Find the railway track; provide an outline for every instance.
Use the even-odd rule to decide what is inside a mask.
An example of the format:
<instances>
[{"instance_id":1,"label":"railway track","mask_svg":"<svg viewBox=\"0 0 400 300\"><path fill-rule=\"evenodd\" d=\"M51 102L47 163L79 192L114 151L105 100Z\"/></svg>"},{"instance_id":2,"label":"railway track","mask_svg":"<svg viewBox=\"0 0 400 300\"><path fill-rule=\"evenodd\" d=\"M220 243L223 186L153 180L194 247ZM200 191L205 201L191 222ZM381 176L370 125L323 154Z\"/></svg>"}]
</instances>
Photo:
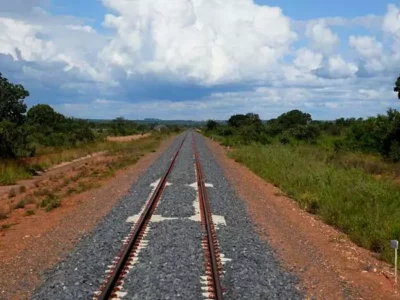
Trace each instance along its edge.
<instances>
[{"instance_id":1,"label":"railway track","mask_svg":"<svg viewBox=\"0 0 400 300\"><path fill-rule=\"evenodd\" d=\"M124 243L121 252L114 261L103 283L94 298L98 300L119 299L119 293L124 280L128 273L134 259L137 259L137 251L140 247L143 238L147 233L147 228L153 214L156 209L178 156L187 138L188 134L186 134L178 149L174 154L166 171L151 196L145 208ZM222 266L218 242L213 222L206 186L205 187L204 175L196 145L195 137L192 132L192 144L195 162L197 187L200 205L202 231L203 235L201 243L205 258L205 270L206 274L207 288L203 293L204 298L222 300L223 298L223 291L220 280L222 273Z\"/></svg>"}]
</instances>

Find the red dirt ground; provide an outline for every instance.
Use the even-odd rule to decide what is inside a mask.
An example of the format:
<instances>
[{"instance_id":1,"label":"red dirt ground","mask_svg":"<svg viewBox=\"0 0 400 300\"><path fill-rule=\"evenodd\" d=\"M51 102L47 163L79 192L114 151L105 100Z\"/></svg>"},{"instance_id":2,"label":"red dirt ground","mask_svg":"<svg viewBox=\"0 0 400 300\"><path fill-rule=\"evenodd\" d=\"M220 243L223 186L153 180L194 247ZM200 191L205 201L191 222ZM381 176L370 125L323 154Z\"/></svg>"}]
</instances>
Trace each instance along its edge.
<instances>
[{"instance_id":1,"label":"red dirt ground","mask_svg":"<svg viewBox=\"0 0 400 300\"><path fill-rule=\"evenodd\" d=\"M30 294L43 280L42 274L46 270L52 268L55 264L69 253L84 234L90 232L96 225L112 208L122 196L126 195L132 185L137 179L157 158L168 146L174 138L170 138L162 143L157 152L148 154L143 157L135 164L123 170L118 171L113 177L101 180L102 187L90 190L77 195L63 198L61 207L57 208L50 212L37 209L34 216L25 216L26 209L17 209L10 219L6 219L7 224L17 223L6 230L0 230L0 299L28 299ZM66 176L67 172L77 172L81 168L88 168L92 166L83 164L79 168L75 165L63 170L60 176ZM39 184L46 188L51 187L52 181L48 179ZM101 159L98 164L105 163ZM54 178L58 176L53 174Z\"/></svg>"}]
</instances>

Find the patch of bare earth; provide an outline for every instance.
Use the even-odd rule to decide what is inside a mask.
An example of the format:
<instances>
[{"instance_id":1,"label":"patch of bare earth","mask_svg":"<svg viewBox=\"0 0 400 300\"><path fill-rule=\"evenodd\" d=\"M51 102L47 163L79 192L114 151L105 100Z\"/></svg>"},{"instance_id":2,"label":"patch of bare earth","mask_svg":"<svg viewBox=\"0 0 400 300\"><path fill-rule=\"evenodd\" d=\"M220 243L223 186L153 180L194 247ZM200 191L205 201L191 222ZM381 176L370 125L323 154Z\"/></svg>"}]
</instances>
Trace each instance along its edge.
<instances>
[{"instance_id":1,"label":"patch of bare earth","mask_svg":"<svg viewBox=\"0 0 400 300\"><path fill-rule=\"evenodd\" d=\"M86 164L95 162L102 163L109 160L106 156L106 152L96 152L88 155L74 160L69 162L64 162L58 165L52 167L47 170L41 174L33 177L32 179L23 180L19 180L15 185L4 186L0 186L0 209L1 207L1 200L5 199L10 195L10 191L14 190L18 194L22 186L26 190L30 190L34 189L40 185L40 184L58 177L64 177L73 169L77 169Z\"/></svg>"},{"instance_id":2,"label":"patch of bare earth","mask_svg":"<svg viewBox=\"0 0 400 300\"><path fill-rule=\"evenodd\" d=\"M133 141L148 137L152 134L150 133L145 133L147 134L142 134L126 136L111 136L107 137L107 141L118 142L126 142Z\"/></svg>"},{"instance_id":3,"label":"patch of bare earth","mask_svg":"<svg viewBox=\"0 0 400 300\"><path fill-rule=\"evenodd\" d=\"M30 294L43 280L43 272L51 268L71 251L83 235L91 231L96 225L129 190L132 185L137 179L159 156L171 143L173 138L162 142L157 152L147 154L139 159L136 164L116 172L113 176L96 178L96 174L102 174L104 166L111 157L97 156L88 162L82 161L77 164L72 164L67 169L61 168L62 172L56 172L40 181L32 188L4 202L4 198L0 204L14 205L12 214L6 219L0 221L0 299L28 299ZM37 208L40 199L48 197L50 195L62 195L61 206L47 212L42 208ZM28 193L34 198L22 208L15 208L21 199L25 199ZM34 211L31 215L28 211Z\"/></svg>"},{"instance_id":4,"label":"patch of bare earth","mask_svg":"<svg viewBox=\"0 0 400 300\"><path fill-rule=\"evenodd\" d=\"M295 201L283 195L279 189L261 179L244 166L227 157L227 150L215 142L207 140L208 145L224 171L225 175L235 188L237 193L246 203L248 210L262 237L273 249L284 267L298 275L300 279L299 287L303 290L309 299L400 299L394 287L391 266L377 259L374 254L355 245L341 232L325 224L315 216L304 211L297 205Z\"/></svg>"}]
</instances>

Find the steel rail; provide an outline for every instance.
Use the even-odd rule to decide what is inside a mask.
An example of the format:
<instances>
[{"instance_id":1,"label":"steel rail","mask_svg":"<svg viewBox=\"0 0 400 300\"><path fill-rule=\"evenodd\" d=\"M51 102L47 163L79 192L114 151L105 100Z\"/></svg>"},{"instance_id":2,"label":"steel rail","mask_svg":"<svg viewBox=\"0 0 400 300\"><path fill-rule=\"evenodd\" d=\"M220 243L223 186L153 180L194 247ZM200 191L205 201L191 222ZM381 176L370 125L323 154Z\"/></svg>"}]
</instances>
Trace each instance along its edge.
<instances>
[{"instance_id":1,"label":"steel rail","mask_svg":"<svg viewBox=\"0 0 400 300\"><path fill-rule=\"evenodd\" d=\"M220 275L218 265L219 265L216 250L218 246L214 241L215 233L209 201L207 190L205 185L204 176L197 149L194 134L192 134L192 143L194 152L196 169L197 176L197 180L200 204L203 208L203 213L204 217L208 243L208 251L210 256L212 273L212 278L213 282L215 299L219 300L223 300L223 292L220 280Z\"/></svg>"},{"instance_id":2,"label":"steel rail","mask_svg":"<svg viewBox=\"0 0 400 300\"><path fill-rule=\"evenodd\" d=\"M147 224L151 217L154 211L156 205L161 196L167 182L167 180L174 166L179 153L186 139L187 135L186 134L178 149L175 153L167 170L165 174L158 184L149 201L147 205L135 226L134 231L127 245L120 256L120 258L113 271L108 278L106 284L104 285L100 294L97 298L99 300L109 300L110 298L115 296L114 293L115 288L124 269L129 259L130 254L141 233L143 229Z\"/></svg>"}]
</instances>

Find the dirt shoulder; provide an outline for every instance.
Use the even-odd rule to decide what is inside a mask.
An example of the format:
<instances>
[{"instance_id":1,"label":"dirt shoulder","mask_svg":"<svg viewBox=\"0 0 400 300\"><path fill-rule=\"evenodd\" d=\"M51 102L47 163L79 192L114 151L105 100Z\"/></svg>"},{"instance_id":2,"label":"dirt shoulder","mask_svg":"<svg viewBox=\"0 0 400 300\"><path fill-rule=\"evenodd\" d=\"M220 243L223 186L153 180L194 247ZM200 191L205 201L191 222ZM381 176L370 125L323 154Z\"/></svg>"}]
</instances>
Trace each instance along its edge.
<instances>
[{"instance_id":1,"label":"dirt shoulder","mask_svg":"<svg viewBox=\"0 0 400 300\"><path fill-rule=\"evenodd\" d=\"M214 154L218 162L223 169L226 177L235 188L238 194L246 203L248 211L257 227L261 236L273 249L284 267L298 275L300 279L299 286L310 299L400 299L400 295L395 290L393 283L392 271L389 265L375 258L374 254L355 245L341 232L325 224L315 216L304 211L297 205L295 201L283 195L280 190L257 176L244 166L227 157L227 150L215 142L207 140L207 144Z\"/></svg>"},{"instance_id":2,"label":"dirt shoulder","mask_svg":"<svg viewBox=\"0 0 400 300\"><path fill-rule=\"evenodd\" d=\"M43 272L51 268L68 254L85 234L91 231L96 225L129 190L132 185L148 168L170 144L174 137L162 142L158 150L154 153L150 153L139 159L137 163L123 170L116 172L115 176L102 180L101 187L68 197L63 199L62 206L50 212L39 211L37 214L24 218L23 222L11 227L5 231L0 232L0 299L27 299L34 288L38 286L43 280Z\"/></svg>"},{"instance_id":3,"label":"dirt shoulder","mask_svg":"<svg viewBox=\"0 0 400 300\"><path fill-rule=\"evenodd\" d=\"M142 134L126 136L111 136L107 137L107 141L116 142L127 142L137 140L151 136L151 133L145 133L147 134Z\"/></svg>"}]
</instances>

